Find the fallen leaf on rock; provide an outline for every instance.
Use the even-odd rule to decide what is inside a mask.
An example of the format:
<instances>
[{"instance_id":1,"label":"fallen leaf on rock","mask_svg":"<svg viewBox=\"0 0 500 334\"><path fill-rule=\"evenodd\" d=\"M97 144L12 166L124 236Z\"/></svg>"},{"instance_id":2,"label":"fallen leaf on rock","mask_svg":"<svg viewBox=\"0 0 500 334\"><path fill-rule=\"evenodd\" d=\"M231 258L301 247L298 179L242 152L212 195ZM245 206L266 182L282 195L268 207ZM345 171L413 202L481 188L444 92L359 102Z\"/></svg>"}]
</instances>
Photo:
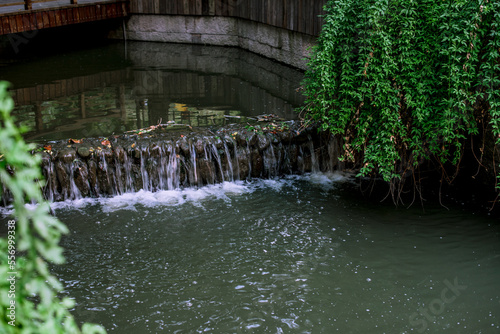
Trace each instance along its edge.
<instances>
[{"instance_id":1,"label":"fallen leaf on rock","mask_svg":"<svg viewBox=\"0 0 500 334\"><path fill-rule=\"evenodd\" d=\"M52 146L50 145L47 145L43 146L44 149L48 151L51 151L52 150Z\"/></svg>"},{"instance_id":2,"label":"fallen leaf on rock","mask_svg":"<svg viewBox=\"0 0 500 334\"><path fill-rule=\"evenodd\" d=\"M101 141L101 144L105 146L110 146L111 144L109 140L105 139L106 140Z\"/></svg>"},{"instance_id":3,"label":"fallen leaf on rock","mask_svg":"<svg viewBox=\"0 0 500 334\"><path fill-rule=\"evenodd\" d=\"M77 144L82 143L82 139L78 140L79 139L69 139L69 143L72 143Z\"/></svg>"}]
</instances>

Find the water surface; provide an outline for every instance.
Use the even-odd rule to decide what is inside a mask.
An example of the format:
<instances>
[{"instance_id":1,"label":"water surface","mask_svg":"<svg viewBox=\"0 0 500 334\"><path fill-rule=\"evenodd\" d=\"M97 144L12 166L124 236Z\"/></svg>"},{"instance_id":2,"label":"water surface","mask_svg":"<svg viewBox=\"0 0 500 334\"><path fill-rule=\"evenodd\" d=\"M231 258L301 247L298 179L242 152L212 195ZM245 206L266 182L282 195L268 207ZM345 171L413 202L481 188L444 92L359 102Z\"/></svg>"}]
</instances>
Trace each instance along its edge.
<instances>
[{"instance_id":1,"label":"water surface","mask_svg":"<svg viewBox=\"0 0 500 334\"><path fill-rule=\"evenodd\" d=\"M20 60L0 67L0 79L12 82L12 93L17 106L13 112L19 124L31 128L24 138L30 141L41 141L88 137L108 136L172 121L193 126L215 126L244 121L244 117L266 114L274 114L287 119L296 118L295 109L305 100L298 89L303 76L302 72L249 52L235 48L225 47L137 42L129 42L126 47L119 43L81 50L62 50L58 55L47 55Z\"/></svg>"},{"instance_id":2,"label":"water surface","mask_svg":"<svg viewBox=\"0 0 500 334\"><path fill-rule=\"evenodd\" d=\"M449 212L441 207L427 206L425 214L420 208L400 209L389 203L373 205L357 197L357 190L339 174L318 174L275 180L227 183L202 188L152 193L142 192L103 199L58 204L57 215L72 231L63 241L68 264L56 268L57 275L64 283L66 293L75 298L77 306L73 312L79 320L100 323L111 332L124 333L203 333L453 333L498 333L500 329L500 231L498 221L452 208Z\"/></svg>"}]
</instances>

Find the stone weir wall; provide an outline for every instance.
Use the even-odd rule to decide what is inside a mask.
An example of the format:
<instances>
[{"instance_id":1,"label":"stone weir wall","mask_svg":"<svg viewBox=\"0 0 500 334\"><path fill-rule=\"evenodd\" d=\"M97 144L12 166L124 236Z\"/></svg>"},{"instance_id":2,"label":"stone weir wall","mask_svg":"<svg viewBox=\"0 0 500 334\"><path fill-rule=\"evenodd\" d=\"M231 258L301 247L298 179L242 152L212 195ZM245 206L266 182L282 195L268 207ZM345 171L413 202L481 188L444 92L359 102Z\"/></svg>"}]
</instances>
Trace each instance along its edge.
<instances>
[{"instance_id":1,"label":"stone weir wall","mask_svg":"<svg viewBox=\"0 0 500 334\"><path fill-rule=\"evenodd\" d=\"M110 138L93 138L78 140L61 141L40 146L38 150L42 156L42 166L46 184L43 191L47 200L56 201L86 197L111 196L143 189L148 191L169 190L185 187L219 183L225 181L242 180L253 177L268 178L288 174L298 174L311 171L320 171L343 169L339 164L337 153L342 145L336 138L313 129L302 129L293 122L268 122L251 126L231 125L212 131L206 128L193 129L179 125L156 126L141 130L134 134L126 134ZM4 203L8 202L8 198L4 198Z\"/></svg>"},{"instance_id":2,"label":"stone weir wall","mask_svg":"<svg viewBox=\"0 0 500 334\"><path fill-rule=\"evenodd\" d=\"M131 40L182 43L227 46L236 46L301 69L305 69L310 47L316 43L316 38L319 34L322 24L323 7L327 0L312 1L292 0L176 0L169 1L153 0L137 0L131 2L131 15L125 25L125 34L122 28L112 33L109 37L116 38L126 38Z\"/></svg>"}]
</instances>

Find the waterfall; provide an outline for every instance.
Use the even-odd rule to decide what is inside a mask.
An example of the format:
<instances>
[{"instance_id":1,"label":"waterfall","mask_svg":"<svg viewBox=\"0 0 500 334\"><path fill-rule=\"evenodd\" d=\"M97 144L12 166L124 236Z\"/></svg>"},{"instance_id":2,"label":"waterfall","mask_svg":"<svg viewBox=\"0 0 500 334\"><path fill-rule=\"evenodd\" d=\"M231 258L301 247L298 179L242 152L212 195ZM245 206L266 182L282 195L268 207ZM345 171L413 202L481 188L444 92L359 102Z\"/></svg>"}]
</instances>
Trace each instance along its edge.
<instances>
[{"instance_id":1,"label":"waterfall","mask_svg":"<svg viewBox=\"0 0 500 334\"><path fill-rule=\"evenodd\" d=\"M42 171L46 181L43 194L49 201L55 201L85 197L102 197L138 191L142 189L147 191L172 190L187 187L195 187L227 181L242 180L253 177L273 178L286 174L299 174L307 172L327 171L339 166L337 160L339 143L334 137L319 133L315 129L301 132L293 131L286 133L256 133L238 128L238 132L231 129L221 129L215 133L198 131L180 135L166 132L146 137L136 136L118 136L108 147L102 148L99 139L85 139L82 143L70 145L65 142L52 144L54 152L44 153L42 161Z\"/></svg>"}]
</instances>

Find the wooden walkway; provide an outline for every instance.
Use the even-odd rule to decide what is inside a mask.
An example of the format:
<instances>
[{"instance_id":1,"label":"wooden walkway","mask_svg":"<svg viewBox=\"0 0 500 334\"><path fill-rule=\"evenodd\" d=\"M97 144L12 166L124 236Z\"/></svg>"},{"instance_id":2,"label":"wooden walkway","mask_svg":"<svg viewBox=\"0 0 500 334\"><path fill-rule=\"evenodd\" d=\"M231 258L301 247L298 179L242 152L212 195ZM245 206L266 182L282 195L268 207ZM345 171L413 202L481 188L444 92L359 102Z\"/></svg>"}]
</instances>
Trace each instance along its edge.
<instances>
[{"instance_id":1,"label":"wooden walkway","mask_svg":"<svg viewBox=\"0 0 500 334\"><path fill-rule=\"evenodd\" d=\"M0 0L0 35L19 33L41 29L57 27L68 25L108 19L124 17L129 15L129 0L107 0L109 1L95 0L26 0L22 1L16 0Z\"/></svg>"}]
</instances>

